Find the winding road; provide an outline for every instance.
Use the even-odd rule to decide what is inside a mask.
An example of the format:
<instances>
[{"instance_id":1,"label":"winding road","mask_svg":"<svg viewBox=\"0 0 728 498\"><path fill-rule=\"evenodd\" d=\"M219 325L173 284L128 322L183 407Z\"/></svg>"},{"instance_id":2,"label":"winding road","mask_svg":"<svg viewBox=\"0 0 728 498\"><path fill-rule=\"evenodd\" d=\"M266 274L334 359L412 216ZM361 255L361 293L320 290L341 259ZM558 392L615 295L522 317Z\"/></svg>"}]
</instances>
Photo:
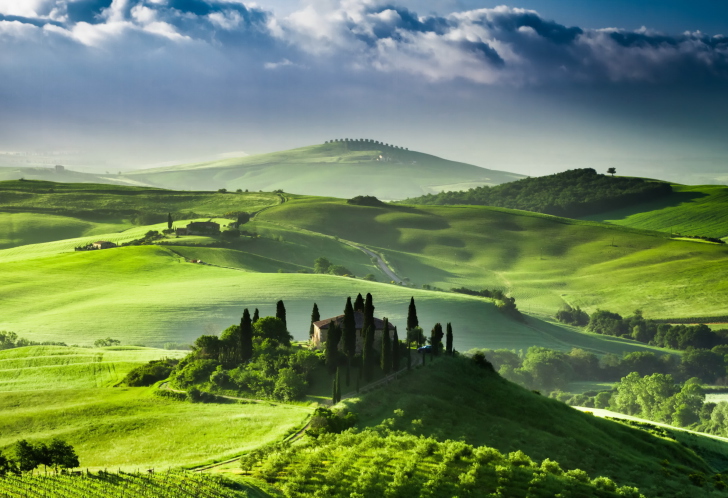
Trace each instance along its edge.
<instances>
[{"instance_id":1,"label":"winding road","mask_svg":"<svg viewBox=\"0 0 728 498\"><path fill-rule=\"evenodd\" d=\"M358 249L365 253L369 256L376 259L379 267L391 280L398 284L404 283L405 282L394 273L394 272L379 255L368 249L351 242L341 241L350 246Z\"/></svg>"}]
</instances>

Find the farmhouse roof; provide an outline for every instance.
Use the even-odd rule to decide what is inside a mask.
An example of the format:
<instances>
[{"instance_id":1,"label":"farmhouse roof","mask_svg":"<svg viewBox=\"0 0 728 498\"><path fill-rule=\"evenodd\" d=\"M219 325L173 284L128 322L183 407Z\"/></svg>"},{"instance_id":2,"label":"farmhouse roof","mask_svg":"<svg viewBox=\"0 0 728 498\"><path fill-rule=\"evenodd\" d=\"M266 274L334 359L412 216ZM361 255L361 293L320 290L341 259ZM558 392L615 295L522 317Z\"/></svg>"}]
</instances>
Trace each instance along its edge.
<instances>
[{"instance_id":1,"label":"farmhouse roof","mask_svg":"<svg viewBox=\"0 0 728 498\"><path fill-rule=\"evenodd\" d=\"M314 322L314 325L321 329L328 329L331 323L334 322L338 325L343 325L344 314ZM364 320L364 313L360 311L355 311L354 314L355 318L356 328L358 330L363 328ZM384 325L384 320L374 317L375 328L379 330L383 329Z\"/></svg>"},{"instance_id":2,"label":"farmhouse roof","mask_svg":"<svg viewBox=\"0 0 728 498\"><path fill-rule=\"evenodd\" d=\"M213 227L213 226L217 227L221 226L218 223L210 221L203 221L201 222L191 222L186 226L189 227L200 226Z\"/></svg>"}]
</instances>

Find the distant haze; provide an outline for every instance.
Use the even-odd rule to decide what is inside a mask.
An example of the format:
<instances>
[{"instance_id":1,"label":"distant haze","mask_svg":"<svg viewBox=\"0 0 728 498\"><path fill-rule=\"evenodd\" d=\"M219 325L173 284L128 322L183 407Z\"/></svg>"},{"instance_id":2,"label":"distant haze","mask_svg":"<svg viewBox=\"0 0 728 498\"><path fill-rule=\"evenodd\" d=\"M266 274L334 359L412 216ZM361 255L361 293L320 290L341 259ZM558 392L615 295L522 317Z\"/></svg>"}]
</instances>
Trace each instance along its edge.
<instances>
[{"instance_id":1,"label":"distant haze","mask_svg":"<svg viewBox=\"0 0 728 498\"><path fill-rule=\"evenodd\" d=\"M725 3L705 0L695 2L603 0L581 2L529 0L506 6L484 0L383 2L362 0L296 2L284 0L246 4L238 0L0 0L0 166L50 166L61 163L80 171L98 173L231 158L310 145L336 138L372 138L456 161L533 176L579 167L616 168L619 174L654 177L689 183L728 183L728 36L728 8Z\"/></svg>"}]
</instances>

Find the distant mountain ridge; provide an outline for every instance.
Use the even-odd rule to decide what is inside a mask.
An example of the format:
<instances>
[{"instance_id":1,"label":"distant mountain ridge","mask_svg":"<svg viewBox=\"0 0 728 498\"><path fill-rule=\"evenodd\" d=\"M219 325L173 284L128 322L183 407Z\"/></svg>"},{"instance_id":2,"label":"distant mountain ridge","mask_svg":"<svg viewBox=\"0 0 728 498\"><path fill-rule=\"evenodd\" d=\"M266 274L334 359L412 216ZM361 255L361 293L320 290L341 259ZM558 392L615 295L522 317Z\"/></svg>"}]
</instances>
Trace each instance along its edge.
<instances>
[{"instance_id":1,"label":"distant mountain ridge","mask_svg":"<svg viewBox=\"0 0 728 498\"><path fill-rule=\"evenodd\" d=\"M524 178L518 174L488 169L449 160L369 139L337 139L321 144L284 151L215 161L141 170L125 173L124 177L147 185L182 190L235 190L239 189L272 191L280 189L289 193L350 198L359 195L372 195L385 200L393 200L450 190L464 189L484 185L496 185Z\"/></svg>"}]
</instances>

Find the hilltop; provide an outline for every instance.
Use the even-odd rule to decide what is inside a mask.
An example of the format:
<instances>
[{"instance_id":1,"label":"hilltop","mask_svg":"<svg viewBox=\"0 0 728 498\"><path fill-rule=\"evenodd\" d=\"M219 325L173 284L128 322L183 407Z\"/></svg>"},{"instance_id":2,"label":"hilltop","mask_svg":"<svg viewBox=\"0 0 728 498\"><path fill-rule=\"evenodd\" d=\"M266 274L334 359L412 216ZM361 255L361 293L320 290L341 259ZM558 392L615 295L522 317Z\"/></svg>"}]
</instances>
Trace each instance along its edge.
<instances>
[{"instance_id":1,"label":"hilltop","mask_svg":"<svg viewBox=\"0 0 728 498\"><path fill-rule=\"evenodd\" d=\"M384 200L401 199L449 189L464 189L481 185L495 185L519 179L522 175L488 169L453 161L391 145L370 141L345 139L286 151L215 161L135 171L123 174L125 178L151 185L182 190L216 189L278 190L299 194L345 197L372 195Z\"/></svg>"},{"instance_id":2,"label":"hilltop","mask_svg":"<svg viewBox=\"0 0 728 498\"><path fill-rule=\"evenodd\" d=\"M120 175L86 173L72 170L64 167L61 171L55 167L22 167L0 166L0 181L16 180L20 179L72 183L90 183L135 186L141 186L144 185L130 178L126 178Z\"/></svg>"}]
</instances>

